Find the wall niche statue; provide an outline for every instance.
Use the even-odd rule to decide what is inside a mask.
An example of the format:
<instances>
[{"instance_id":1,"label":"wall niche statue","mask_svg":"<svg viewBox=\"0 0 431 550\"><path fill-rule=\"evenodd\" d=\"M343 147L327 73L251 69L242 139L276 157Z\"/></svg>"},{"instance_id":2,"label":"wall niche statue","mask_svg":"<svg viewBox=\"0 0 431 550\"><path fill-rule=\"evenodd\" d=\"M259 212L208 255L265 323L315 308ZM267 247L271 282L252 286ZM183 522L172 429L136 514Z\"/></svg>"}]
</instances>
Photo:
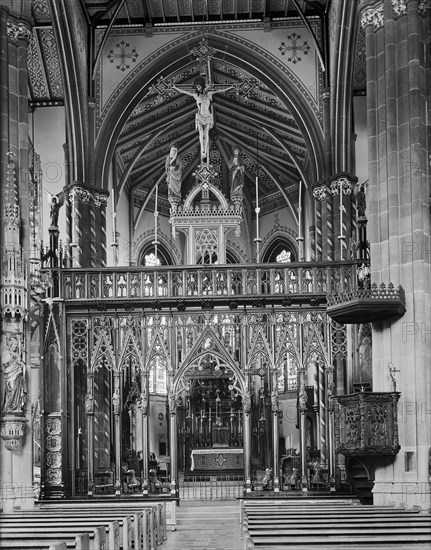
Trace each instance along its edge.
<instances>
[{"instance_id":1,"label":"wall niche statue","mask_svg":"<svg viewBox=\"0 0 431 550\"><path fill-rule=\"evenodd\" d=\"M25 369L25 364L22 360L21 342L19 334L5 334L4 342L2 345L1 352L3 383L2 389L1 408L1 413L14 413L23 411L25 403L25 396L27 392L26 386Z\"/></svg>"}]
</instances>

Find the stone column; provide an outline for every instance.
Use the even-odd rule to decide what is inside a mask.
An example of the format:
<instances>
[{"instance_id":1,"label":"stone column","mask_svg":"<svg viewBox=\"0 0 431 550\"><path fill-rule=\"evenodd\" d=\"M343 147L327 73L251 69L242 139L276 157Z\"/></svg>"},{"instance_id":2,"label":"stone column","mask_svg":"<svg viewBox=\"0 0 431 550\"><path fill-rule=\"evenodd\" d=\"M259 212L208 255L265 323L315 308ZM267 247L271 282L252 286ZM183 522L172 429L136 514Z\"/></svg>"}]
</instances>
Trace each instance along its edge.
<instances>
[{"instance_id":1,"label":"stone column","mask_svg":"<svg viewBox=\"0 0 431 550\"><path fill-rule=\"evenodd\" d=\"M94 236L91 230L92 223L92 217L90 214L90 203L92 200L92 196L89 190L85 189L79 182L72 182L68 192L68 200L70 201L71 217L70 239L71 243L72 267L90 267L89 260L91 257L92 244L94 241Z\"/></svg>"},{"instance_id":2,"label":"stone column","mask_svg":"<svg viewBox=\"0 0 431 550\"><path fill-rule=\"evenodd\" d=\"M331 367L327 369L327 399L326 403L328 412L327 420L328 462L329 484L331 493L336 491L335 483L335 472L336 464L335 443L334 420L334 403L333 399L335 386L333 381L334 369Z\"/></svg>"},{"instance_id":3,"label":"stone column","mask_svg":"<svg viewBox=\"0 0 431 550\"><path fill-rule=\"evenodd\" d=\"M121 440L121 419L122 401L120 391L120 375L115 371L114 378L114 392L112 398L112 403L115 425L114 429L115 447L115 496L120 496L122 487L121 480L122 471Z\"/></svg>"},{"instance_id":4,"label":"stone column","mask_svg":"<svg viewBox=\"0 0 431 550\"><path fill-rule=\"evenodd\" d=\"M317 261L326 261L329 259L333 259L333 253L334 249L332 223L332 199L330 190L326 183L322 183L313 188L313 195L316 200L316 226L317 236L316 240L317 254Z\"/></svg>"},{"instance_id":5,"label":"stone column","mask_svg":"<svg viewBox=\"0 0 431 550\"><path fill-rule=\"evenodd\" d=\"M142 374L141 377L141 384L142 390L138 404L139 410L141 411L142 427L142 443L143 475L143 480L142 487L144 496L148 496L149 492L149 441L148 410L149 404L148 379L148 375Z\"/></svg>"},{"instance_id":6,"label":"stone column","mask_svg":"<svg viewBox=\"0 0 431 550\"><path fill-rule=\"evenodd\" d=\"M279 405L277 385L277 373L275 372L272 377L272 382L271 405L273 419L273 458L274 492L280 492L279 462L279 419L278 415L279 409Z\"/></svg>"},{"instance_id":7,"label":"stone column","mask_svg":"<svg viewBox=\"0 0 431 550\"><path fill-rule=\"evenodd\" d=\"M178 479L177 448L177 418L175 404L169 411L170 417L170 448L171 470L171 488L170 486L171 497L175 498L177 495L179 487L178 486Z\"/></svg>"},{"instance_id":8,"label":"stone column","mask_svg":"<svg viewBox=\"0 0 431 550\"><path fill-rule=\"evenodd\" d=\"M107 262L106 235L106 210L108 199L108 193L94 192L94 214L96 245L95 252L95 261L97 266L105 267Z\"/></svg>"},{"instance_id":9,"label":"stone column","mask_svg":"<svg viewBox=\"0 0 431 550\"><path fill-rule=\"evenodd\" d=\"M429 449L431 444L429 417L431 406L430 370L431 358L430 316L431 304L430 265L431 261L429 197L430 165L429 153L431 88L430 83L430 3L416 0L373 2L363 0L361 4L362 15L361 22L366 32L367 97L369 140L369 184L367 200L368 233L371 247L371 281L379 284L392 282L396 288L400 283L405 291L406 312L403 318L389 322L373 323L373 391L392 391L390 364L397 370L396 380L402 393L399 405L399 437L401 448L393 463L375 469L374 504L405 503L409 506L419 504L426 509L430 507Z\"/></svg>"},{"instance_id":10,"label":"stone column","mask_svg":"<svg viewBox=\"0 0 431 550\"><path fill-rule=\"evenodd\" d=\"M301 467L301 486L302 492L308 492L307 460L306 428L307 393L306 392L306 370L301 370L299 374L299 402L300 424L300 445Z\"/></svg>"},{"instance_id":11,"label":"stone column","mask_svg":"<svg viewBox=\"0 0 431 550\"><path fill-rule=\"evenodd\" d=\"M41 429L41 439L42 459L41 478L42 482L41 489L43 499L54 500L67 498L67 482L66 478L67 466L67 459L68 421L66 413L68 408L67 399L67 381L65 361L65 312L64 303L57 301L49 301L45 304L44 317L44 329L43 360L41 366L41 385L43 429Z\"/></svg>"},{"instance_id":12,"label":"stone column","mask_svg":"<svg viewBox=\"0 0 431 550\"><path fill-rule=\"evenodd\" d=\"M251 400L250 391L247 385L244 390L244 393L242 397L243 413L243 435L244 457L244 468L245 490L246 493L251 493L252 489L251 472L251 419L250 415L251 411Z\"/></svg>"},{"instance_id":13,"label":"stone column","mask_svg":"<svg viewBox=\"0 0 431 550\"><path fill-rule=\"evenodd\" d=\"M345 260L349 259L347 248L351 234L351 198L353 186L351 179L342 175L333 179L330 185L331 194L334 198L333 202L332 223L332 228L334 243L334 259Z\"/></svg>"},{"instance_id":14,"label":"stone column","mask_svg":"<svg viewBox=\"0 0 431 550\"><path fill-rule=\"evenodd\" d=\"M87 376L87 393L85 399L85 410L87 417L87 461L88 469L87 473L88 479L88 487L87 492L88 496L92 497L94 493L94 412L95 414L94 405L94 394L93 373L89 373Z\"/></svg>"},{"instance_id":15,"label":"stone column","mask_svg":"<svg viewBox=\"0 0 431 550\"><path fill-rule=\"evenodd\" d=\"M3 512L10 512L14 509L30 509L34 507L31 421L30 400L34 391L29 387L33 382L30 367L31 332L27 327L27 316L30 309L29 286L30 230L28 108L27 87L28 83L27 50L31 34L31 26L28 18L31 6L14 3L4 3L0 8L0 216L0 254L2 258L2 292L1 329L2 353L0 375L0 434L2 440L0 450L0 490Z\"/></svg>"}]
</instances>

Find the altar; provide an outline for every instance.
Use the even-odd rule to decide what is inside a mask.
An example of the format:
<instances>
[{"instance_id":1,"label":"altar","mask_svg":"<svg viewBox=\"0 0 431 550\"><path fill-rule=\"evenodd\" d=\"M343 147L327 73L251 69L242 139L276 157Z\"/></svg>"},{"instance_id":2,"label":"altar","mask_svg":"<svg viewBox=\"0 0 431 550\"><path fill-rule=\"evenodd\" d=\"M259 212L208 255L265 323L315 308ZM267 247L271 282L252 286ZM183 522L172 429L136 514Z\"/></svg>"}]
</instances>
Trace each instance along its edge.
<instances>
[{"instance_id":1,"label":"altar","mask_svg":"<svg viewBox=\"0 0 431 550\"><path fill-rule=\"evenodd\" d=\"M207 471L222 470L243 470L244 466L243 452L243 448L216 448L215 447L202 449L202 448L191 450L191 471L200 470Z\"/></svg>"}]
</instances>

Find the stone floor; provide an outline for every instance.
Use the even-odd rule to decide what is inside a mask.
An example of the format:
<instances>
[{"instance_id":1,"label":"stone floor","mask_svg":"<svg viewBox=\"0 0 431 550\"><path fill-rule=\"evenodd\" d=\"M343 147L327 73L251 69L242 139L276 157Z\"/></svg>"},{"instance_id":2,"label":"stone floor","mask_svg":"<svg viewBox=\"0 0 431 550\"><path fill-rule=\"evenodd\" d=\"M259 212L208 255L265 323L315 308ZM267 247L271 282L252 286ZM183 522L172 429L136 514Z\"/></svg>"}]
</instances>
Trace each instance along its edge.
<instances>
[{"instance_id":1,"label":"stone floor","mask_svg":"<svg viewBox=\"0 0 431 550\"><path fill-rule=\"evenodd\" d=\"M225 502L219 501L181 501L181 505L177 509L177 524L176 531L167 531L167 540L160 546L160 550L241 550L240 512L239 503L230 501Z\"/></svg>"}]
</instances>

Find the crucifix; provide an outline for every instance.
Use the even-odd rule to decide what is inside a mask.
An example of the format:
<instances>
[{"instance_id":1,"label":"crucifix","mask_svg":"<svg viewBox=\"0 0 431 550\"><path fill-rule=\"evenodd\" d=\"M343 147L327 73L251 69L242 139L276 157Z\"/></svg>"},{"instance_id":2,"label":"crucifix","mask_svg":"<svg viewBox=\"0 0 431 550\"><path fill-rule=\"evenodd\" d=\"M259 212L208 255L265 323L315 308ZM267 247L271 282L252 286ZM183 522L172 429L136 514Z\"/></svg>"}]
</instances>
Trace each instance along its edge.
<instances>
[{"instance_id":1,"label":"crucifix","mask_svg":"<svg viewBox=\"0 0 431 550\"><path fill-rule=\"evenodd\" d=\"M388 368L392 383L393 388L393 392L396 392L396 379L395 374L401 371L399 370L397 370L396 367L393 366L391 362L388 363Z\"/></svg>"},{"instance_id":2,"label":"crucifix","mask_svg":"<svg viewBox=\"0 0 431 550\"><path fill-rule=\"evenodd\" d=\"M199 75L194 80L193 84L187 84L177 85L172 82L167 82L161 77L152 89L161 96L171 95L172 90L182 94L189 95L195 99L197 107L197 112L195 116L196 128L199 133L199 137L201 153L200 155L202 164L208 164L209 156L209 130L214 126L214 119L212 105L213 96L218 93L224 93L235 88L236 93L242 93L247 96L251 94L257 86L257 82L252 79L247 79L246 86L244 81L229 85L216 84L212 82L211 71L211 61L216 51L208 46L207 42L204 38L191 52L197 59L199 66Z\"/></svg>"}]
</instances>

